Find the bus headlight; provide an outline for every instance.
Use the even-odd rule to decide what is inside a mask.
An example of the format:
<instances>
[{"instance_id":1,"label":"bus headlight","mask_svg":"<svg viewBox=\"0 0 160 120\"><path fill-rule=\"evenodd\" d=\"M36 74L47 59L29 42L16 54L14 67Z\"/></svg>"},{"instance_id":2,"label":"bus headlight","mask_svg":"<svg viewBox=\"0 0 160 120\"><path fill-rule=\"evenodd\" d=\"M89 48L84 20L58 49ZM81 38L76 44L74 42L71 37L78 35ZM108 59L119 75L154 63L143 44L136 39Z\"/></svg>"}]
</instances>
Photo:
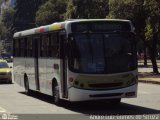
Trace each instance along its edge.
<instances>
[{"instance_id":1,"label":"bus headlight","mask_svg":"<svg viewBox=\"0 0 160 120\"><path fill-rule=\"evenodd\" d=\"M130 82L130 85L136 84L136 79L137 78L133 77Z\"/></svg>"},{"instance_id":2,"label":"bus headlight","mask_svg":"<svg viewBox=\"0 0 160 120\"><path fill-rule=\"evenodd\" d=\"M131 80L127 81L126 85L128 86L136 84L137 80L134 76Z\"/></svg>"}]
</instances>

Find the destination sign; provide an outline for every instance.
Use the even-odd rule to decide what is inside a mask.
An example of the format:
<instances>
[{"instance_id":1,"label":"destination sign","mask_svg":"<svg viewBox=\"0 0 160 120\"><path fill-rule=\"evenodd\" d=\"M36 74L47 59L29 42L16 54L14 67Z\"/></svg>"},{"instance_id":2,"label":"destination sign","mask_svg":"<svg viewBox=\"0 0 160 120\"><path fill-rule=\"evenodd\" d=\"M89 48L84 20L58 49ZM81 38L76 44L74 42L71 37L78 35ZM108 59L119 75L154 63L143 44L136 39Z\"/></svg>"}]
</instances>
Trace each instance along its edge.
<instances>
[{"instance_id":1,"label":"destination sign","mask_svg":"<svg viewBox=\"0 0 160 120\"><path fill-rule=\"evenodd\" d=\"M72 32L90 32L88 31L93 32L103 32L118 31L129 31L131 30L130 23L128 22L114 21L110 21L102 22L104 21L101 21L97 22L87 22L77 23L73 23L71 27L72 28Z\"/></svg>"}]
</instances>

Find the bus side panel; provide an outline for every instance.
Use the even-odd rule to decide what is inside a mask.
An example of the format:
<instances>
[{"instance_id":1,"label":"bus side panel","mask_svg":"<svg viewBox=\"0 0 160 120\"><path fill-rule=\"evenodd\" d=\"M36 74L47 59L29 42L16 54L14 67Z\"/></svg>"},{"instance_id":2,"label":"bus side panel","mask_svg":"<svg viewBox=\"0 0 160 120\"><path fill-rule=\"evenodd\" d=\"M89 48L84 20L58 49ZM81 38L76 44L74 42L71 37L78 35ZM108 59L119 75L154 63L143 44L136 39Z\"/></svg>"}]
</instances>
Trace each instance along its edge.
<instances>
[{"instance_id":1,"label":"bus side panel","mask_svg":"<svg viewBox=\"0 0 160 120\"><path fill-rule=\"evenodd\" d=\"M34 58L26 58L26 66L25 64L26 68L26 72L29 82L29 88L32 90L36 90L36 86L35 75L35 62Z\"/></svg>"},{"instance_id":2,"label":"bus side panel","mask_svg":"<svg viewBox=\"0 0 160 120\"><path fill-rule=\"evenodd\" d=\"M48 95L52 95L52 80L54 77L54 72L53 65L55 61L55 59L53 59L49 58L48 60L47 58L46 69L46 83L45 90Z\"/></svg>"},{"instance_id":3,"label":"bus side panel","mask_svg":"<svg viewBox=\"0 0 160 120\"><path fill-rule=\"evenodd\" d=\"M39 73L39 80L40 88L40 92L45 93L45 89L46 83L47 82L46 79L46 58L39 58L38 61L38 67L39 71L38 69Z\"/></svg>"},{"instance_id":4,"label":"bus side panel","mask_svg":"<svg viewBox=\"0 0 160 120\"><path fill-rule=\"evenodd\" d=\"M60 80L62 75L61 72L62 69L59 67L61 66L60 63L60 59L47 59L46 70L46 79L45 90L46 94L51 95L52 95L52 80L55 78L57 81L59 85L59 86L61 90ZM61 94L61 91L60 92Z\"/></svg>"},{"instance_id":5,"label":"bus side panel","mask_svg":"<svg viewBox=\"0 0 160 120\"><path fill-rule=\"evenodd\" d=\"M14 81L21 86L25 87L24 86L24 80L25 66L25 59L23 58L18 57L14 57L13 67L14 77Z\"/></svg>"}]
</instances>

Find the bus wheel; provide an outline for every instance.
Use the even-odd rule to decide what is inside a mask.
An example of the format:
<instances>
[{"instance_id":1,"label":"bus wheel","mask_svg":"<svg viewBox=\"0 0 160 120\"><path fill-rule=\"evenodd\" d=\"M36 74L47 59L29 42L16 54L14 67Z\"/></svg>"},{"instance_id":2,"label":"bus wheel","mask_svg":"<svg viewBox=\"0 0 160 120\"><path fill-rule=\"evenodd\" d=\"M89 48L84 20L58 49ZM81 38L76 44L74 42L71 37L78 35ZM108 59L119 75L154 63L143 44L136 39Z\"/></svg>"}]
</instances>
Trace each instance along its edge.
<instances>
[{"instance_id":1,"label":"bus wheel","mask_svg":"<svg viewBox=\"0 0 160 120\"><path fill-rule=\"evenodd\" d=\"M25 92L27 95L30 95L30 91L31 92L29 88L29 82L27 77L24 77L24 80Z\"/></svg>"},{"instance_id":2,"label":"bus wheel","mask_svg":"<svg viewBox=\"0 0 160 120\"><path fill-rule=\"evenodd\" d=\"M59 106L61 102L59 96L59 87L57 83L55 81L55 84L53 86L53 94L54 104L58 105Z\"/></svg>"}]
</instances>

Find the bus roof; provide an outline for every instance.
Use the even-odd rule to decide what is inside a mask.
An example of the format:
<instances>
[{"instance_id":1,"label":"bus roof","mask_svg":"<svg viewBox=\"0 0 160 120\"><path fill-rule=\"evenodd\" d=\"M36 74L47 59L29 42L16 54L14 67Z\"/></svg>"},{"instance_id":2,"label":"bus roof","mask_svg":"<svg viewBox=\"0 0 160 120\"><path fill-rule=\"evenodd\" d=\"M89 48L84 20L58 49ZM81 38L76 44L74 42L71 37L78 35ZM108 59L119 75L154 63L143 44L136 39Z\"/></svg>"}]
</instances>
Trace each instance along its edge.
<instances>
[{"instance_id":1,"label":"bus roof","mask_svg":"<svg viewBox=\"0 0 160 120\"><path fill-rule=\"evenodd\" d=\"M60 30L65 28L66 24L71 23L78 22L82 22L97 21L114 21L129 22L131 25L131 21L130 20L118 19L71 19L67 20L63 22L58 22L48 25L42 26L35 28L23 31L17 32L14 34L14 38L21 37L25 36L30 35L41 33L50 32L56 30Z\"/></svg>"}]
</instances>

